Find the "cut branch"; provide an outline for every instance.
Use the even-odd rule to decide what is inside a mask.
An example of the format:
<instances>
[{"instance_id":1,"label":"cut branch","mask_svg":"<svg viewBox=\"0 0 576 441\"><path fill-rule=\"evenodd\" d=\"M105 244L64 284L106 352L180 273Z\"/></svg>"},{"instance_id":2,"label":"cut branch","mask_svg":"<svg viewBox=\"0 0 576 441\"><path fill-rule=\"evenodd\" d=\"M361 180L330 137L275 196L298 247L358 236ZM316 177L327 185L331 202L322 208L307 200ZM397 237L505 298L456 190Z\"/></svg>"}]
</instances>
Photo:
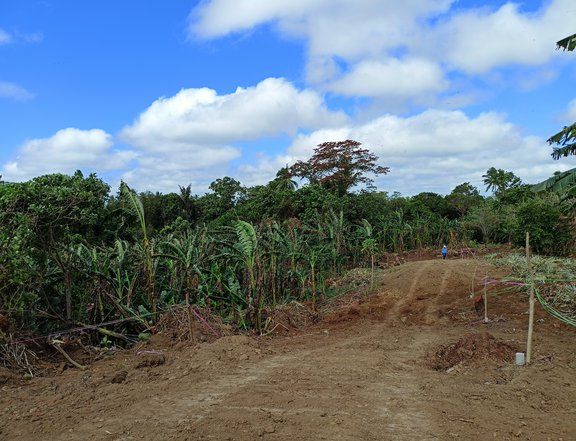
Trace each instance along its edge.
<instances>
[{"instance_id":1,"label":"cut branch","mask_svg":"<svg viewBox=\"0 0 576 441\"><path fill-rule=\"evenodd\" d=\"M77 368L81 370L85 370L88 368L87 367L80 364L73 360L64 350L60 345L59 343L53 342L52 341L52 346L61 354L65 357L68 362Z\"/></svg>"}]
</instances>

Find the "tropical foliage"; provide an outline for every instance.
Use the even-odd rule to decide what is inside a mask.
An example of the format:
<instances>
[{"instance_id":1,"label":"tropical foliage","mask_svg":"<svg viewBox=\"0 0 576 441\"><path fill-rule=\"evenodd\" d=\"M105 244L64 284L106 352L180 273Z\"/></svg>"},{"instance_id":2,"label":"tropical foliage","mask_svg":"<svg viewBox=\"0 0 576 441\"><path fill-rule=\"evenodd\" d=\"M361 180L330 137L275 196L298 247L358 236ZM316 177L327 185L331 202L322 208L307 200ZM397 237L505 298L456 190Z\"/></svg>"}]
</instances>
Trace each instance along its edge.
<instances>
[{"instance_id":1,"label":"tropical foliage","mask_svg":"<svg viewBox=\"0 0 576 441\"><path fill-rule=\"evenodd\" d=\"M354 192L355 185L369 182L368 173L389 172L376 165L377 158L354 142L323 144L309 165L282 169L269 184L247 188L228 176L213 182L207 195L193 195L190 186L180 186L176 194L139 193L122 182L116 195L110 195L110 188L96 176L50 174L22 183L0 183L0 313L8 323L7 334L46 333L78 327L102 328L102 323L117 323L116 332L128 339L153 325L161 313L175 307L203 307L238 328L265 332L270 311L279 304L291 301L306 302L314 309L320 301L337 293L333 281L355 267L365 267L370 276L365 289L369 289L381 264L411 250L438 248L445 242L454 250L484 243L510 243L522 246L525 231L530 231L535 250L550 254L572 253L573 236L564 202L550 189L536 193L519 186L490 182L497 190L495 196L485 197L470 183L459 184L448 196L425 192L409 197L370 188ZM297 189L291 178L306 168L309 182ZM325 161L325 154L347 152L351 155L339 162Z\"/></svg>"},{"instance_id":2,"label":"tropical foliage","mask_svg":"<svg viewBox=\"0 0 576 441\"><path fill-rule=\"evenodd\" d=\"M487 170L486 174L482 175L484 184L486 185L486 191L492 191L496 196L500 195L509 189L519 187L521 184L521 180L511 172L510 172L492 167Z\"/></svg>"}]
</instances>

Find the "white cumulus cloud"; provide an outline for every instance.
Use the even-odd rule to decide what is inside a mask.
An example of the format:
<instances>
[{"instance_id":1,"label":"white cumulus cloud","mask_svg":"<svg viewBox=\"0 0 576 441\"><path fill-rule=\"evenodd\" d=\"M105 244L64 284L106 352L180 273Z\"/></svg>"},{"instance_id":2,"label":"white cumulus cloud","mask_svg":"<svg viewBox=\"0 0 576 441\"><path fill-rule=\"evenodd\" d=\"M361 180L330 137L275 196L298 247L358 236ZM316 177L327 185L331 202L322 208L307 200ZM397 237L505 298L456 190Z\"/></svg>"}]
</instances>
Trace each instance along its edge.
<instances>
[{"instance_id":1,"label":"white cumulus cloud","mask_svg":"<svg viewBox=\"0 0 576 441\"><path fill-rule=\"evenodd\" d=\"M166 191L176 191L178 186L193 181L198 189L203 186L204 191L215 176L225 176L232 161L241 157L242 153L238 143L295 134L302 130L340 125L349 120L345 114L328 110L321 95L309 90L299 90L284 79L268 78L253 87L239 88L231 94L219 95L216 91L207 88L183 89L174 96L160 98L150 105L134 122L121 131L120 138L140 151L139 166L131 171L129 177L138 182L140 188L158 188L158 176L166 177L162 189ZM212 171L211 179L205 172L209 167Z\"/></svg>"},{"instance_id":2,"label":"white cumulus cloud","mask_svg":"<svg viewBox=\"0 0 576 441\"><path fill-rule=\"evenodd\" d=\"M66 128L59 131L49 138L31 139L19 147L17 159L4 164L1 173L5 181L24 181L43 174L58 173L72 174L79 169L90 172L116 169L124 167L135 157L134 153L129 151L112 151L113 141L111 135L99 129L85 130L74 128Z\"/></svg>"},{"instance_id":3,"label":"white cumulus cloud","mask_svg":"<svg viewBox=\"0 0 576 441\"><path fill-rule=\"evenodd\" d=\"M484 73L499 66L520 65L533 66L545 63L554 55L554 42L566 35L573 32L575 11L572 0L557 0L546 2L541 10L535 13L523 13L519 4L507 3L494 11L485 8L465 11L455 14L432 30L430 36L425 41L425 47L432 54L443 59L454 68L472 74Z\"/></svg>"},{"instance_id":4,"label":"white cumulus cloud","mask_svg":"<svg viewBox=\"0 0 576 441\"><path fill-rule=\"evenodd\" d=\"M442 70L435 64L426 60L418 59L400 60L391 58L383 62L379 61L364 61L353 67L352 71L328 86L333 91L345 95L356 96L415 97L432 92L441 92L449 86L444 78Z\"/></svg>"},{"instance_id":5,"label":"white cumulus cloud","mask_svg":"<svg viewBox=\"0 0 576 441\"><path fill-rule=\"evenodd\" d=\"M207 88L195 89L184 89L172 97L158 99L138 117L135 123L123 130L121 136L128 142L149 151L172 149L182 150L194 145L216 144L220 145L234 141L250 140L283 133L292 134L301 128L315 128L319 126L339 124L346 120L344 113L328 111L321 96L315 92L306 90L300 91L283 79L267 78L254 87L239 88L233 93L226 95L218 95L216 91Z\"/></svg>"},{"instance_id":6,"label":"white cumulus cloud","mask_svg":"<svg viewBox=\"0 0 576 441\"><path fill-rule=\"evenodd\" d=\"M262 175L261 181L267 173L268 180L273 179L272 170L278 171L282 166L310 158L315 147L323 142L355 139L379 157L379 164L391 167L389 175L379 177L376 181L379 190L390 191L401 189L406 196L426 191L447 194L457 185L468 181L483 191L482 176L490 166L512 171L526 183L535 183L547 178L556 171L570 168L570 164L554 162L550 156L551 149L543 139L531 136L523 136L517 127L506 120L504 115L490 112L471 117L460 111L429 110L410 117L401 117L393 115L384 115L360 125L320 130L297 136L284 154L262 160L255 166L239 170L247 174L245 178Z\"/></svg>"},{"instance_id":7,"label":"white cumulus cloud","mask_svg":"<svg viewBox=\"0 0 576 441\"><path fill-rule=\"evenodd\" d=\"M308 81L313 84L322 84L325 90L346 95L356 94L372 97L401 96L411 98L422 92L441 93L447 88L449 74L481 76L501 67L516 66L539 67L555 56L554 42L573 32L575 13L573 0L554 0L543 2L537 11L525 11L521 3L502 2L501 6L463 7L457 0L415 0L393 1L370 0L295 0L290 2L246 0L209 0L200 3L190 14L189 29L192 37L215 38L238 32L248 32L260 25L271 24L281 35L302 40L307 48L308 61L306 71ZM519 87L529 88L554 78L555 73L549 70L542 73L538 80L524 81ZM380 83L375 79L384 73L398 82L398 88L392 88L393 81Z\"/></svg>"}]
</instances>

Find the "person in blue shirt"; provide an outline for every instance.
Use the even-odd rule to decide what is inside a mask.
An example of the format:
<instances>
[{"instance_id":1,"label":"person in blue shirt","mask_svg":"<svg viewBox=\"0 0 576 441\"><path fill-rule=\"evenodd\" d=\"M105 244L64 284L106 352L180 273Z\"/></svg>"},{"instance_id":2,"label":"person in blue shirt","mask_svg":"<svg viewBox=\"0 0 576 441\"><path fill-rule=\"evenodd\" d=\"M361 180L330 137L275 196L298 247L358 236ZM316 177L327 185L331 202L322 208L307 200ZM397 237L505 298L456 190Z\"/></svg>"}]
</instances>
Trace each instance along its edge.
<instances>
[{"instance_id":1,"label":"person in blue shirt","mask_svg":"<svg viewBox=\"0 0 576 441\"><path fill-rule=\"evenodd\" d=\"M447 251L447 246L444 244L442 247L442 251L441 249L442 254L442 258L445 259L446 259L448 250Z\"/></svg>"}]
</instances>

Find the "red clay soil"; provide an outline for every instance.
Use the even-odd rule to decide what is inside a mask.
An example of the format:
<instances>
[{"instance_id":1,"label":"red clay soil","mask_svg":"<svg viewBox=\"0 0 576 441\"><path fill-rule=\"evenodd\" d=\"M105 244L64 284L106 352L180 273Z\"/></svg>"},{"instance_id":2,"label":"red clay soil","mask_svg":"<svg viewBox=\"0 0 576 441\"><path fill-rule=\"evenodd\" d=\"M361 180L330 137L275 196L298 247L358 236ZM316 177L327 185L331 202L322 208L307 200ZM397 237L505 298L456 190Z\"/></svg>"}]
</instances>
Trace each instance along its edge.
<instances>
[{"instance_id":1,"label":"red clay soil","mask_svg":"<svg viewBox=\"0 0 576 441\"><path fill-rule=\"evenodd\" d=\"M0 391L0 440L12 441L245 440L509 440L576 440L576 330L563 325L537 307L532 362L529 366L515 367L515 352L525 350L528 305L526 294L492 285L488 291L488 323L474 309L473 297L483 291L479 283L482 276L499 277L504 275L481 259L435 259L408 263L386 270L378 294L364 299L356 296L331 308L318 323L305 325L302 320L289 320L287 311L272 317L269 327L287 334L266 337L232 336L194 345L178 344L167 331L133 350L93 363L84 371L70 366L61 373L33 378L28 383L8 381Z\"/></svg>"}]
</instances>

